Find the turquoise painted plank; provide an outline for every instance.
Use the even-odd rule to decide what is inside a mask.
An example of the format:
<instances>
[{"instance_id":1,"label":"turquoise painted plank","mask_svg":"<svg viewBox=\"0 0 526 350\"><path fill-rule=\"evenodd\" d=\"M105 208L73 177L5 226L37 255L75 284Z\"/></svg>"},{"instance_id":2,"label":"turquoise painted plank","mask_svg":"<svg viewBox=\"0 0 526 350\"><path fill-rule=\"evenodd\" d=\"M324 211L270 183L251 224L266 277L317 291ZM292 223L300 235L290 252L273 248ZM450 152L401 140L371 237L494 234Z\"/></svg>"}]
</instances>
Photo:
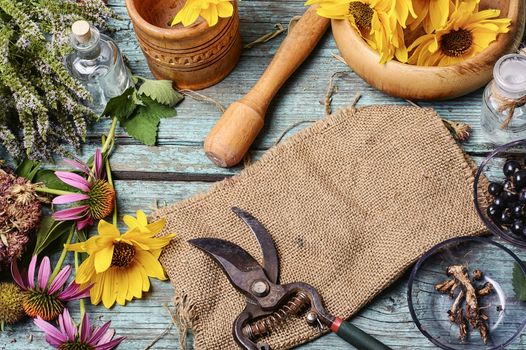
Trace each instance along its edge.
<instances>
[{"instance_id":1,"label":"turquoise painted plank","mask_svg":"<svg viewBox=\"0 0 526 350\"><path fill-rule=\"evenodd\" d=\"M324 108L319 101L324 99L327 84L330 77L334 72L344 70L349 71L350 77L337 81L338 91L334 97L334 110L350 104L357 92L361 92L363 97L359 105L395 103L400 104L406 102L399 99L390 97L374 89L350 71L348 67L333 58L331 54L339 52L332 37L328 33L313 54L284 87L270 107L265 127L252 148L260 150L268 149L284 130L291 125L302 120L323 118ZM163 119L159 136L159 144L199 145L220 116L220 112L210 105L188 99L177 107L179 116L174 119ZM243 96L258 79L282 41L283 35L265 44L243 52L239 66L222 83L201 92L228 106L232 102ZM291 16L303 13L303 3L291 1L274 3L266 1L245 1L240 3L240 12L242 24L241 31L246 43L273 29L273 24L277 22L287 23ZM453 101L427 103L426 106L434 107L443 117L469 123L474 129L472 140L464 146L468 152L485 152L492 147L480 134L479 122L481 91ZM123 2L115 0L110 4L124 20L116 23L119 29L114 35L121 47L132 63L132 67L137 73L149 76L149 72L136 40ZM102 122L94 127L91 135L97 138L108 128L108 122ZM122 139L122 143L134 143L134 141Z\"/></svg>"},{"instance_id":2,"label":"turquoise painted plank","mask_svg":"<svg viewBox=\"0 0 526 350\"><path fill-rule=\"evenodd\" d=\"M435 348L418 330L413 323L409 314L406 299L407 273L402 278L381 294L368 306L351 320L365 331L377 337L394 349L431 349ZM112 319L112 324L120 334L128 338L122 349L142 350L169 325L170 317L163 304L170 304L173 293L173 289L168 282L155 281L151 292L143 299L132 302L125 307L118 306L108 311L101 306L87 308L95 320L107 321ZM131 214L140 209L151 212L155 207L177 202L183 199L206 190L211 185L207 183L129 181L116 181L120 214ZM28 321L10 328L6 332L0 334L0 349L29 350L45 348L42 334ZM343 350L351 347L334 335L328 335L300 348L305 350L326 349ZM177 331L173 329L152 348L154 349L176 349L175 344L178 338ZM523 336L508 349L523 349L526 345L526 337ZM513 250L526 260L526 252ZM78 317L76 305L72 305L74 317ZM33 336L31 342L28 341L29 334ZM227 332L230 326L225 326Z\"/></svg>"}]
</instances>

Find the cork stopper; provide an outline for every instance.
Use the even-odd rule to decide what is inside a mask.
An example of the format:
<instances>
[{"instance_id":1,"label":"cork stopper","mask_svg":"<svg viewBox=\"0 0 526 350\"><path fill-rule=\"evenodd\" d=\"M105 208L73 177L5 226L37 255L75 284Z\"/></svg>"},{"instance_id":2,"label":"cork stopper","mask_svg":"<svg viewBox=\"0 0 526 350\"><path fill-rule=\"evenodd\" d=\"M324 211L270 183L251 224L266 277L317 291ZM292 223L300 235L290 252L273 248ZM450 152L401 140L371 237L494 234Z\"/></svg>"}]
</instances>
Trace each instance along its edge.
<instances>
[{"instance_id":1,"label":"cork stopper","mask_svg":"<svg viewBox=\"0 0 526 350\"><path fill-rule=\"evenodd\" d=\"M81 20L74 22L71 28L74 36L77 41L82 44L87 43L91 38L91 30L89 22L88 22L84 20Z\"/></svg>"}]
</instances>

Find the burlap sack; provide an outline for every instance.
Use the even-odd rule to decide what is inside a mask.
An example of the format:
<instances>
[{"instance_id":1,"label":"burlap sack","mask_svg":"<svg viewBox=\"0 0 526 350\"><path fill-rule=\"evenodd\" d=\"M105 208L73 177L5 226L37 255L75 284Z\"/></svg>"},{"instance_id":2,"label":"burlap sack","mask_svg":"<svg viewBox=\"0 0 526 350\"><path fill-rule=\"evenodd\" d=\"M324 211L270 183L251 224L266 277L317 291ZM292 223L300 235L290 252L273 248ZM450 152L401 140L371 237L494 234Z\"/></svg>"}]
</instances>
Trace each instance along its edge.
<instances>
[{"instance_id":1,"label":"burlap sack","mask_svg":"<svg viewBox=\"0 0 526 350\"><path fill-rule=\"evenodd\" d=\"M273 237L278 249L281 267L280 283L303 281L316 287L330 312L343 317L350 317L396 279L423 253L434 244L455 236L480 234L484 228L473 208L472 188L474 169L433 110L410 107L390 106L374 106L358 110L348 109L328 117L271 149L259 161L232 178L218 183L209 192L160 211L155 215L167 218L166 232L176 233L177 237L163 254L161 260L175 288L180 330L190 327L194 335L194 349L238 349L232 334L232 324L245 305L244 297L232 287L224 274L210 258L186 242L190 238L210 236L229 240L243 247L257 259L262 259L255 239L244 224L229 209L238 206L250 212L264 224ZM273 349L287 349L317 337L319 333L302 319L295 319L268 338Z\"/></svg>"}]
</instances>

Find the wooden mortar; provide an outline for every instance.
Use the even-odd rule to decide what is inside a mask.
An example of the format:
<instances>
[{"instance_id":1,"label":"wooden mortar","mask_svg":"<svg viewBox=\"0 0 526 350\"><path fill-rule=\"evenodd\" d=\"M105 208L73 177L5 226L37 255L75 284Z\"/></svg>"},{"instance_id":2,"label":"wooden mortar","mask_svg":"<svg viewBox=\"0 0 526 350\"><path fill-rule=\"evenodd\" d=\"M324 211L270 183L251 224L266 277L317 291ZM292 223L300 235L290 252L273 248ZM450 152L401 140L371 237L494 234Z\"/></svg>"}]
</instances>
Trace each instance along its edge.
<instances>
[{"instance_id":1,"label":"wooden mortar","mask_svg":"<svg viewBox=\"0 0 526 350\"><path fill-rule=\"evenodd\" d=\"M329 25L330 21L317 15L315 8L311 7L305 13L284 40L270 64L254 87L241 99L231 104L217 123L210 132L204 142L204 149L208 157L217 165L223 167L232 167L240 162L263 126L266 112L271 101L285 82L309 55L322 37Z\"/></svg>"},{"instance_id":2,"label":"wooden mortar","mask_svg":"<svg viewBox=\"0 0 526 350\"><path fill-rule=\"evenodd\" d=\"M237 64L241 51L241 40L239 30L239 19L236 0L234 2L234 13L232 17L226 18L220 18L217 24L211 28L201 17L194 25L184 28L180 23L174 27L170 26L171 21L184 4L185 0L126 0L126 5L139 43L152 73L158 79L173 80L177 88L197 90L211 86L219 82L227 76Z\"/></svg>"},{"instance_id":3,"label":"wooden mortar","mask_svg":"<svg viewBox=\"0 0 526 350\"><path fill-rule=\"evenodd\" d=\"M439 100L455 98L469 93L487 84L492 77L493 66L500 57L508 53L516 51L519 46L523 36L525 27L525 15L524 0L481 0L480 5L481 9L493 8L501 10L501 17L509 17L512 21L509 33L499 35L496 41L478 55L459 64L445 67L427 67L405 64L392 60L383 65L378 63L380 58L377 52L370 48L346 20L332 20L332 29L335 40L343 58L352 70L372 86L392 96L415 100Z\"/></svg>"}]
</instances>

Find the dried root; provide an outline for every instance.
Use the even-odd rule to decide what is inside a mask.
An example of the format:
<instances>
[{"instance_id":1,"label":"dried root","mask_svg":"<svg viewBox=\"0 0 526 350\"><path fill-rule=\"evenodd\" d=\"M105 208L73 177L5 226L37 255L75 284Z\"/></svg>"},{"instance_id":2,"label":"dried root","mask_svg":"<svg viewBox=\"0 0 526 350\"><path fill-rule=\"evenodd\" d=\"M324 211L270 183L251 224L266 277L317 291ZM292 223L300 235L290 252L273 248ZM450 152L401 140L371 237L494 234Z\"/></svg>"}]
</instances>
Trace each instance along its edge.
<instances>
[{"instance_id":1,"label":"dried root","mask_svg":"<svg viewBox=\"0 0 526 350\"><path fill-rule=\"evenodd\" d=\"M477 269L473 271L471 280L466 267L462 265L451 265L446 269L447 275L452 278L435 286L435 290L441 293L448 294L455 299L450 309L448 310L449 320L459 326L459 339L464 342L468 332L467 327L468 322L474 328L478 330L485 344L487 343L489 336L489 329L487 325L488 317L484 310L480 308L479 298L486 296L492 293L494 289L492 284L488 282L481 286L477 287L473 285L472 281L480 281L483 277L482 272ZM460 292L455 296L455 290L460 287ZM465 310L463 310L463 304L465 304Z\"/></svg>"}]
</instances>

